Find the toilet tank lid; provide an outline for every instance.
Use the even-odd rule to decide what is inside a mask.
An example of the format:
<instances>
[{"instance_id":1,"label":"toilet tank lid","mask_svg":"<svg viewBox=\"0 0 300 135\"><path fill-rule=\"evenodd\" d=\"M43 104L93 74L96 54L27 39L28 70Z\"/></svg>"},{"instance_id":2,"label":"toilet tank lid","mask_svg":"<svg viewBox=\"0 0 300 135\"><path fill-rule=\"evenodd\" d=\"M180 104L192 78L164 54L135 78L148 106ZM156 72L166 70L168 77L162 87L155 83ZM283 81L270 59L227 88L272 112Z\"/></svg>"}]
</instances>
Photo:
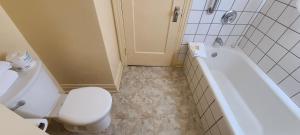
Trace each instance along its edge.
<instances>
[{"instance_id":1,"label":"toilet tank lid","mask_svg":"<svg viewBox=\"0 0 300 135\"><path fill-rule=\"evenodd\" d=\"M98 121L109 113L111 109L112 103L112 98L109 92L102 88L96 87L87 87L83 88L80 88L71 90L69 94L67 96L59 112L58 116L61 120L70 124L77 125L85 125L93 123Z\"/></svg>"}]
</instances>

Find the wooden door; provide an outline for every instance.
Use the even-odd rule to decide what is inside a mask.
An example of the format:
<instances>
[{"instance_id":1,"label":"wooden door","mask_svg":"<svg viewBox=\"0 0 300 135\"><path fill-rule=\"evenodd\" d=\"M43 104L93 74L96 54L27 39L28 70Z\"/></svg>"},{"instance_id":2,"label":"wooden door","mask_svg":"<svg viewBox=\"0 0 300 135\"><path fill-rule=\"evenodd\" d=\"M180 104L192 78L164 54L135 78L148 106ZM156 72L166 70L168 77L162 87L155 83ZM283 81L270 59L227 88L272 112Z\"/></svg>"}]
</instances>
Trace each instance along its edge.
<instances>
[{"instance_id":1,"label":"wooden door","mask_svg":"<svg viewBox=\"0 0 300 135\"><path fill-rule=\"evenodd\" d=\"M171 63L179 36L179 28L181 20L181 14L184 4L184 0L122 0L122 6L124 26L126 54L127 56L127 64L130 65L160 66L169 66Z\"/></svg>"}]
</instances>

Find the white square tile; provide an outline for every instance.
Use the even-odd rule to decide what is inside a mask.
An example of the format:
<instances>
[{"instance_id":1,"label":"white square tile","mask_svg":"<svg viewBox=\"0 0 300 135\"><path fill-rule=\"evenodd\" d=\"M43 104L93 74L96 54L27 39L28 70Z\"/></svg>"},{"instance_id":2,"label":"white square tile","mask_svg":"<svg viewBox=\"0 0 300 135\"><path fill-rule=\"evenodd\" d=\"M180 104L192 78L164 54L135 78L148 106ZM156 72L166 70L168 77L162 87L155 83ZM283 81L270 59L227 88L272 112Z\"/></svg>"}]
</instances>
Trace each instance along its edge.
<instances>
[{"instance_id":1,"label":"white square tile","mask_svg":"<svg viewBox=\"0 0 300 135\"><path fill-rule=\"evenodd\" d=\"M270 37L265 36L259 44L258 47L259 48L264 52L266 53L275 43L274 41L269 38Z\"/></svg>"},{"instance_id":2,"label":"white square tile","mask_svg":"<svg viewBox=\"0 0 300 135\"><path fill-rule=\"evenodd\" d=\"M221 1L221 2L219 6L218 10L224 10L226 11L230 10L230 9L234 3L234 0L225 0Z\"/></svg>"},{"instance_id":3,"label":"white square tile","mask_svg":"<svg viewBox=\"0 0 300 135\"><path fill-rule=\"evenodd\" d=\"M287 6L279 2L275 1L267 13L267 15L276 20L280 15L286 7Z\"/></svg>"},{"instance_id":4,"label":"white square tile","mask_svg":"<svg viewBox=\"0 0 300 135\"><path fill-rule=\"evenodd\" d=\"M217 124L222 135L234 135L229 125L228 126L228 122L225 121L225 118L222 118Z\"/></svg>"},{"instance_id":5,"label":"white square tile","mask_svg":"<svg viewBox=\"0 0 300 135\"><path fill-rule=\"evenodd\" d=\"M196 71L196 74L197 78L201 79L203 75L203 73L201 67L199 66Z\"/></svg>"},{"instance_id":6,"label":"white square tile","mask_svg":"<svg viewBox=\"0 0 300 135\"><path fill-rule=\"evenodd\" d=\"M223 113L217 101L213 102L213 103L210 108L211 108L212 113L215 119L216 120L217 120L224 115L223 114Z\"/></svg>"},{"instance_id":7,"label":"white square tile","mask_svg":"<svg viewBox=\"0 0 300 135\"><path fill-rule=\"evenodd\" d=\"M212 23L214 17L216 12L215 12L212 14L207 14L205 11L202 15L201 21L199 22L204 23Z\"/></svg>"},{"instance_id":8,"label":"white square tile","mask_svg":"<svg viewBox=\"0 0 300 135\"><path fill-rule=\"evenodd\" d=\"M205 0L194 0L192 1L192 5L191 9L194 10L203 10L205 6Z\"/></svg>"},{"instance_id":9,"label":"white square tile","mask_svg":"<svg viewBox=\"0 0 300 135\"><path fill-rule=\"evenodd\" d=\"M254 13L248 12L243 12L237 22L237 24L248 24L252 17Z\"/></svg>"},{"instance_id":10,"label":"white square tile","mask_svg":"<svg viewBox=\"0 0 300 135\"><path fill-rule=\"evenodd\" d=\"M192 88L193 88L192 90L193 92L196 88L198 84L199 80L199 78L197 78L195 74L197 72L195 72L193 76L193 80L192 78L193 83Z\"/></svg>"},{"instance_id":11,"label":"white square tile","mask_svg":"<svg viewBox=\"0 0 300 135\"><path fill-rule=\"evenodd\" d=\"M195 34L197 29L197 24L187 24L185 32L185 34Z\"/></svg>"},{"instance_id":12,"label":"white square tile","mask_svg":"<svg viewBox=\"0 0 300 135\"><path fill-rule=\"evenodd\" d=\"M202 11L190 11L189 18L188 19L188 23L199 23L202 13Z\"/></svg>"},{"instance_id":13,"label":"white square tile","mask_svg":"<svg viewBox=\"0 0 300 135\"><path fill-rule=\"evenodd\" d=\"M202 99L202 97L204 93L202 92L204 92L199 84L198 84L196 88L195 93L197 96L199 101L201 97Z\"/></svg>"},{"instance_id":14,"label":"white square tile","mask_svg":"<svg viewBox=\"0 0 300 135\"><path fill-rule=\"evenodd\" d=\"M207 36L204 42L205 45L207 46L211 46L214 42L217 36Z\"/></svg>"},{"instance_id":15,"label":"white square tile","mask_svg":"<svg viewBox=\"0 0 300 135\"><path fill-rule=\"evenodd\" d=\"M287 54L287 55L283 57L283 59L279 61L279 65L283 68L289 73L293 72L296 68L300 66L300 59L298 58L294 55L290 53Z\"/></svg>"},{"instance_id":16,"label":"white square tile","mask_svg":"<svg viewBox=\"0 0 300 135\"><path fill-rule=\"evenodd\" d=\"M261 69L265 72L269 71L275 64L276 63L267 56L264 56L262 60L258 63L259 67L261 67Z\"/></svg>"},{"instance_id":17,"label":"white square tile","mask_svg":"<svg viewBox=\"0 0 300 135\"><path fill-rule=\"evenodd\" d=\"M261 10L260 11L260 12L265 14L269 9L272 5L274 1L275 0L266 0Z\"/></svg>"},{"instance_id":18,"label":"white square tile","mask_svg":"<svg viewBox=\"0 0 300 135\"><path fill-rule=\"evenodd\" d=\"M256 29L252 26L250 26L245 35L245 37L247 37L249 39L255 30Z\"/></svg>"},{"instance_id":19,"label":"white square tile","mask_svg":"<svg viewBox=\"0 0 300 135\"><path fill-rule=\"evenodd\" d=\"M246 7L247 1L248 0L236 0L234 3L233 8L232 6L232 10L240 11L244 11L242 10Z\"/></svg>"},{"instance_id":20,"label":"white square tile","mask_svg":"<svg viewBox=\"0 0 300 135\"><path fill-rule=\"evenodd\" d=\"M179 53L187 55L186 54L188 49L188 45L180 45L180 52Z\"/></svg>"},{"instance_id":21,"label":"white square tile","mask_svg":"<svg viewBox=\"0 0 300 135\"><path fill-rule=\"evenodd\" d=\"M299 33L300 33L300 17L298 17L298 19L292 24L291 28Z\"/></svg>"},{"instance_id":22,"label":"white square tile","mask_svg":"<svg viewBox=\"0 0 300 135\"><path fill-rule=\"evenodd\" d=\"M208 108L208 104L205 98L205 97L202 96L200 100L200 103L203 111L204 109L204 111Z\"/></svg>"},{"instance_id":23,"label":"white square tile","mask_svg":"<svg viewBox=\"0 0 300 135\"><path fill-rule=\"evenodd\" d=\"M258 62L264 55L264 53L260 50L257 48L256 47L250 57L255 63L259 63Z\"/></svg>"},{"instance_id":24,"label":"white square tile","mask_svg":"<svg viewBox=\"0 0 300 135\"><path fill-rule=\"evenodd\" d=\"M276 22L274 22L276 23L272 26L267 35L271 37L273 40L277 41L282 34L284 33L287 28L280 24Z\"/></svg>"},{"instance_id":25,"label":"white square tile","mask_svg":"<svg viewBox=\"0 0 300 135\"><path fill-rule=\"evenodd\" d=\"M255 30L251 38L250 39L254 44L258 44L264 36L264 34L258 30Z\"/></svg>"},{"instance_id":26,"label":"white square tile","mask_svg":"<svg viewBox=\"0 0 300 135\"><path fill-rule=\"evenodd\" d=\"M235 25L223 25L223 26L221 30L219 35L229 35L232 30L234 26Z\"/></svg>"},{"instance_id":27,"label":"white square tile","mask_svg":"<svg viewBox=\"0 0 300 135\"><path fill-rule=\"evenodd\" d=\"M209 35L218 35L218 33L219 33L222 26L221 24L211 24L208 34Z\"/></svg>"},{"instance_id":28,"label":"white square tile","mask_svg":"<svg viewBox=\"0 0 300 135\"><path fill-rule=\"evenodd\" d=\"M209 127L208 123L205 117L205 114L200 120L204 130L207 130Z\"/></svg>"},{"instance_id":29,"label":"white square tile","mask_svg":"<svg viewBox=\"0 0 300 135\"><path fill-rule=\"evenodd\" d=\"M270 50L267 54L268 56L276 62L278 62L288 51L282 47L277 44L275 44Z\"/></svg>"},{"instance_id":30,"label":"white square tile","mask_svg":"<svg viewBox=\"0 0 300 135\"><path fill-rule=\"evenodd\" d=\"M246 44L248 40L243 36L241 41L240 41L238 46L241 48L243 48Z\"/></svg>"},{"instance_id":31,"label":"white square tile","mask_svg":"<svg viewBox=\"0 0 300 135\"><path fill-rule=\"evenodd\" d=\"M273 67L267 75L276 83L278 83L284 79L284 78L288 76L288 73L281 68L280 66L276 65L277 66Z\"/></svg>"},{"instance_id":32,"label":"white square tile","mask_svg":"<svg viewBox=\"0 0 300 135\"><path fill-rule=\"evenodd\" d=\"M217 125L214 125L210 130L211 135L221 135L220 131L219 130Z\"/></svg>"},{"instance_id":33,"label":"white square tile","mask_svg":"<svg viewBox=\"0 0 300 135\"><path fill-rule=\"evenodd\" d=\"M215 121L212 114L210 109L208 109L205 113L204 115L208 124L209 128L210 127L214 124Z\"/></svg>"},{"instance_id":34,"label":"white square tile","mask_svg":"<svg viewBox=\"0 0 300 135\"><path fill-rule=\"evenodd\" d=\"M200 82L201 87L204 92L208 86L208 81L207 83L206 77L203 77Z\"/></svg>"},{"instance_id":35,"label":"white square tile","mask_svg":"<svg viewBox=\"0 0 300 135\"><path fill-rule=\"evenodd\" d=\"M245 25L245 28L241 34L241 35L245 35L250 26L251 25Z\"/></svg>"},{"instance_id":36,"label":"white square tile","mask_svg":"<svg viewBox=\"0 0 300 135\"><path fill-rule=\"evenodd\" d=\"M225 12L226 11L217 11L217 12L214 18L213 23L221 23L221 19Z\"/></svg>"},{"instance_id":37,"label":"white square tile","mask_svg":"<svg viewBox=\"0 0 300 135\"><path fill-rule=\"evenodd\" d=\"M258 30L259 28L262 32L266 33L268 31L275 21L274 21L271 19L267 17L264 17L258 27Z\"/></svg>"},{"instance_id":38,"label":"white square tile","mask_svg":"<svg viewBox=\"0 0 300 135\"><path fill-rule=\"evenodd\" d=\"M204 112L204 110L202 110L202 108L199 102L197 105L197 108L199 116L202 116Z\"/></svg>"},{"instance_id":39,"label":"white square tile","mask_svg":"<svg viewBox=\"0 0 300 135\"><path fill-rule=\"evenodd\" d=\"M251 52L252 52L255 47L255 45L251 42L247 42L247 43L243 49L247 56L248 55L249 56Z\"/></svg>"},{"instance_id":40,"label":"white square tile","mask_svg":"<svg viewBox=\"0 0 300 135\"><path fill-rule=\"evenodd\" d=\"M205 132L204 135L213 135L209 132Z\"/></svg>"},{"instance_id":41,"label":"white square tile","mask_svg":"<svg viewBox=\"0 0 300 135\"><path fill-rule=\"evenodd\" d=\"M194 35L184 35L183 40L182 44L183 43L193 42Z\"/></svg>"},{"instance_id":42,"label":"white square tile","mask_svg":"<svg viewBox=\"0 0 300 135\"><path fill-rule=\"evenodd\" d=\"M196 35L194 41L197 42L204 42L205 36L206 35Z\"/></svg>"},{"instance_id":43,"label":"white square tile","mask_svg":"<svg viewBox=\"0 0 300 135\"><path fill-rule=\"evenodd\" d=\"M300 81L300 68L298 68L294 73L293 71L292 75L299 83Z\"/></svg>"},{"instance_id":44,"label":"white square tile","mask_svg":"<svg viewBox=\"0 0 300 135\"><path fill-rule=\"evenodd\" d=\"M300 83L295 80L294 78L290 77L288 77L279 84L280 88L283 89L284 92L290 97L296 93L300 91Z\"/></svg>"},{"instance_id":45,"label":"white square tile","mask_svg":"<svg viewBox=\"0 0 300 135\"><path fill-rule=\"evenodd\" d=\"M197 34L207 34L208 30L209 30L210 24L199 24L199 25L198 29Z\"/></svg>"},{"instance_id":46,"label":"white square tile","mask_svg":"<svg viewBox=\"0 0 300 135\"><path fill-rule=\"evenodd\" d=\"M261 1L257 0L250 0L245 9L245 11L257 11L261 4L262 4Z\"/></svg>"},{"instance_id":47,"label":"white square tile","mask_svg":"<svg viewBox=\"0 0 300 135\"><path fill-rule=\"evenodd\" d=\"M261 21L264 17L265 16L260 13L258 13L258 14L255 18L255 19L252 24L254 26L258 26Z\"/></svg>"},{"instance_id":48,"label":"white square tile","mask_svg":"<svg viewBox=\"0 0 300 135\"><path fill-rule=\"evenodd\" d=\"M300 108L300 94L298 94L292 98L293 102Z\"/></svg>"},{"instance_id":49,"label":"white square tile","mask_svg":"<svg viewBox=\"0 0 300 135\"><path fill-rule=\"evenodd\" d=\"M297 9L295 8L293 8L289 6L283 13L279 18L278 21L285 25L285 26L289 26L293 23L297 16L299 16L299 13Z\"/></svg>"},{"instance_id":50,"label":"white square tile","mask_svg":"<svg viewBox=\"0 0 300 135\"><path fill-rule=\"evenodd\" d=\"M291 0L278 0L281 2L286 3L284 4L289 4Z\"/></svg>"},{"instance_id":51,"label":"white square tile","mask_svg":"<svg viewBox=\"0 0 300 135\"><path fill-rule=\"evenodd\" d=\"M298 0L291 0L290 5L294 6L294 7L298 6L296 5L297 1Z\"/></svg>"},{"instance_id":52,"label":"white square tile","mask_svg":"<svg viewBox=\"0 0 300 135\"><path fill-rule=\"evenodd\" d=\"M235 25L232 32L231 31L231 35L241 35L241 34L244 30L246 26L247 25Z\"/></svg>"},{"instance_id":53,"label":"white square tile","mask_svg":"<svg viewBox=\"0 0 300 135\"><path fill-rule=\"evenodd\" d=\"M178 54L177 61L178 66L179 65L183 65L184 61L186 55L184 54Z\"/></svg>"},{"instance_id":54,"label":"white square tile","mask_svg":"<svg viewBox=\"0 0 300 135\"><path fill-rule=\"evenodd\" d=\"M233 47L237 44L239 36L229 36L227 41L226 42L226 46L232 46ZM223 39L223 41L224 41L224 40Z\"/></svg>"},{"instance_id":55,"label":"white square tile","mask_svg":"<svg viewBox=\"0 0 300 135\"><path fill-rule=\"evenodd\" d=\"M289 49L293 47L299 40L300 38L300 34L297 33L288 29L279 40L278 42L282 45L287 49Z\"/></svg>"},{"instance_id":56,"label":"white square tile","mask_svg":"<svg viewBox=\"0 0 300 135\"><path fill-rule=\"evenodd\" d=\"M291 51L297 56L300 58L300 41Z\"/></svg>"},{"instance_id":57,"label":"white square tile","mask_svg":"<svg viewBox=\"0 0 300 135\"><path fill-rule=\"evenodd\" d=\"M193 98L196 104L197 102L198 104L198 98L196 93L197 93L196 89L194 92L193 90Z\"/></svg>"},{"instance_id":58,"label":"white square tile","mask_svg":"<svg viewBox=\"0 0 300 135\"><path fill-rule=\"evenodd\" d=\"M215 98L211 88L210 87L206 90L205 94L204 94L208 104L211 104L214 100Z\"/></svg>"}]
</instances>

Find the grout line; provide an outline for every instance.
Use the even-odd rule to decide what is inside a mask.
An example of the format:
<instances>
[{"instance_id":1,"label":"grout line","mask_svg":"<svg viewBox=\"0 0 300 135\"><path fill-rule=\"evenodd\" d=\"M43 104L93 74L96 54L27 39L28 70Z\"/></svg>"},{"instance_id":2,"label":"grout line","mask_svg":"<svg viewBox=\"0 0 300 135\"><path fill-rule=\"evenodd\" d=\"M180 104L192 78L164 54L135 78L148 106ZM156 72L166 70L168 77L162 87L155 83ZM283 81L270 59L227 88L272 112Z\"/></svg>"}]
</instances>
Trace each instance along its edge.
<instances>
[{"instance_id":1,"label":"grout line","mask_svg":"<svg viewBox=\"0 0 300 135\"><path fill-rule=\"evenodd\" d=\"M277 43L280 38L281 40L281 38L287 30L287 28L280 36L276 41L269 49L265 54L264 52L264 56L257 62L259 63L269 52ZM265 32L268 33L275 24L276 21L281 17L285 10L286 11L288 7L289 6L285 6L285 8L278 17L277 16L275 23L274 21L270 28ZM257 45L255 44L257 46L255 48L261 43L266 34L263 33L264 35L262 39L261 39ZM271 7L269 8L273 8L272 7L275 2L276 1L274 1ZM268 14L269 10L268 11L266 14ZM259 27L255 28L258 29L258 28Z\"/></svg>"},{"instance_id":2,"label":"grout line","mask_svg":"<svg viewBox=\"0 0 300 135\"><path fill-rule=\"evenodd\" d=\"M207 36L211 28L211 25L213 24L209 24L209 27L207 31L205 36L204 41L205 42L207 38ZM212 20L210 21L213 22L215 18L215 16L217 13L217 11L214 11ZM217 6L216 9L218 9L221 3L221 1L220 1ZM211 15L212 15L212 14L211 13Z\"/></svg>"},{"instance_id":3,"label":"grout line","mask_svg":"<svg viewBox=\"0 0 300 135\"><path fill-rule=\"evenodd\" d=\"M249 0L247 0L247 2L243 8L243 13L242 11L237 19L236 17L236 22L237 24L240 19L245 10L249 3ZM234 29L236 26L235 24L229 33L230 36L234 30ZM225 42L226 45L228 41L230 37L229 36ZM248 20L250 21L252 19ZM233 46L232 44L231 47ZM249 21L248 23L249 25ZM241 34L242 34L242 33L241 32Z\"/></svg>"},{"instance_id":4,"label":"grout line","mask_svg":"<svg viewBox=\"0 0 300 135\"><path fill-rule=\"evenodd\" d=\"M199 27L200 23L201 25L201 19L202 21L203 14L206 10L203 10L201 14L201 16L199 20L197 26L195 35L196 34L197 34ZM208 4L208 0L206 0L204 5L203 9L205 9L206 5ZM193 41L194 43L195 39L196 36L193 37Z\"/></svg>"}]
</instances>

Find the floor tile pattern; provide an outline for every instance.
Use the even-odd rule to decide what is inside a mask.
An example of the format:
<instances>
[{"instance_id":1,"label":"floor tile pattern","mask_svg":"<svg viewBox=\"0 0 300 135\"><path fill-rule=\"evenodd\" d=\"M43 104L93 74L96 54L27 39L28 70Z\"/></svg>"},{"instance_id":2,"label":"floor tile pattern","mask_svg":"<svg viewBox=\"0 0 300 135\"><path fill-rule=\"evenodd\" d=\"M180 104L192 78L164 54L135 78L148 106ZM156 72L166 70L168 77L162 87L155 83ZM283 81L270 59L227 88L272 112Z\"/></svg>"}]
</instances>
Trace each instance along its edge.
<instances>
[{"instance_id":1,"label":"floor tile pattern","mask_svg":"<svg viewBox=\"0 0 300 135\"><path fill-rule=\"evenodd\" d=\"M111 126L105 131L97 134L98 135L202 135L203 133L199 116L192 95L191 91L189 88L182 68L160 67L128 66L124 70L119 93L113 93L112 120ZM55 135L84 135L82 134L71 133L63 129L61 124L54 122L48 128L48 133Z\"/></svg>"}]
</instances>

